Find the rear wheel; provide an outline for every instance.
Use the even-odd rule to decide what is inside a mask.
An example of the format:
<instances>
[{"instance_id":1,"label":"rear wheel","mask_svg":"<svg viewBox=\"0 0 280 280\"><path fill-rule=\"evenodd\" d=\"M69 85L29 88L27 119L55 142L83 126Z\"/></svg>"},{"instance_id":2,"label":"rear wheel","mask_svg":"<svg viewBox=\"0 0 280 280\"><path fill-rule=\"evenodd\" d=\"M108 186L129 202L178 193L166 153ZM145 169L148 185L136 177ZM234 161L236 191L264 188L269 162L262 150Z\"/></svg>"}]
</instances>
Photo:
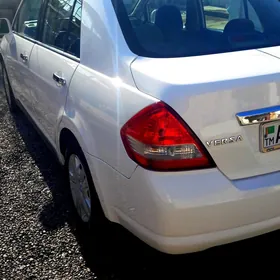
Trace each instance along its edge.
<instances>
[{"instance_id":1,"label":"rear wheel","mask_svg":"<svg viewBox=\"0 0 280 280\"><path fill-rule=\"evenodd\" d=\"M84 223L88 223L91 218L91 207L92 203L91 198L91 194L89 184L85 170L84 166L79 158L76 154L71 154L68 164L68 173L70 185L70 189L75 207L80 218Z\"/></svg>"},{"instance_id":2,"label":"rear wheel","mask_svg":"<svg viewBox=\"0 0 280 280\"><path fill-rule=\"evenodd\" d=\"M135 251L135 243L139 250L147 248L147 247L121 226L110 222L105 216L95 189L94 185L86 159L80 147L77 142L68 138L69 142L73 143L66 148L65 156L66 160L65 165L73 202L75 210L75 221L79 221L75 226L78 233L77 235L82 247L84 250L84 255L88 262L93 265L100 264L105 264L108 262L115 261L119 256L119 252L122 250L124 254L131 257Z\"/></svg>"},{"instance_id":3,"label":"rear wheel","mask_svg":"<svg viewBox=\"0 0 280 280\"><path fill-rule=\"evenodd\" d=\"M68 179L74 206L79 224L85 229L91 231L95 231L99 229L103 226L110 224L103 212L99 199L95 190L94 184L90 173L89 168L84 155L80 147L76 144L69 147L66 152L66 166Z\"/></svg>"},{"instance_id":4,"label":"rear wheel","mask_svg":"<svg viewBox=\"0 0 280 280\"><path fill-rule=\"evenodd\" d=\"M2 69L3 85L4 91L9 108L9 110L13 113L15 113L17 111L17 107L15 99L10 85L6 69L5 68L3 61L2 64Z\"/></svg>"}]
</instances>

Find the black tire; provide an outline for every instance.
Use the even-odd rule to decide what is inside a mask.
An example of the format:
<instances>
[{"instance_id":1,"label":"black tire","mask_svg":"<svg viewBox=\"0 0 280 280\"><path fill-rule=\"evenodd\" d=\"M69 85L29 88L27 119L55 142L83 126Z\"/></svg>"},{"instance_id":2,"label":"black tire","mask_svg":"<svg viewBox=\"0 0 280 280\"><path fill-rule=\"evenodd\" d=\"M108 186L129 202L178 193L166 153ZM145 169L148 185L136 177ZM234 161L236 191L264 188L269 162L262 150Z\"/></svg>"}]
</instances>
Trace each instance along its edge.
<instances>
[{"instance_id":1,"label":"black tire","mask_svg":"<svg viewBox=\"0 0 280 280\"><path fill-rule=\"evenodd\" d=\"M73 155L77 156L80 161L81 162L86 174L86 178L87 178L90 191L91 203L91 211L90 218L88 222L84 222L80 216L75 206L73 198L72 193L71 193L73 204L75 211L75 217L78 225L81 229L91 233L98 234L98 230L103 230L109 226L110 222L105 216L97 194L95 188L91 175L86 159L80 147L77 143L72 143L66 150L65 159L66 157L65 165L65 169L68 182L69 189L71 189L70 185L69 166L69 160L72 154Z\"/></svg>"},{"instance_id":2,"label":"black tire","mask_svg":"<svg viewBox=\"0 0 280 280\"><path fill-rule=\"evenodd\" d=\"M9 109L11 113L16 113L18 109L14 95L12 91L7 73L6 69L4 65L4 64L3 60L1 63L2 67L2 80L4 91L8 105Z\"/></svg>"}]
</instances>

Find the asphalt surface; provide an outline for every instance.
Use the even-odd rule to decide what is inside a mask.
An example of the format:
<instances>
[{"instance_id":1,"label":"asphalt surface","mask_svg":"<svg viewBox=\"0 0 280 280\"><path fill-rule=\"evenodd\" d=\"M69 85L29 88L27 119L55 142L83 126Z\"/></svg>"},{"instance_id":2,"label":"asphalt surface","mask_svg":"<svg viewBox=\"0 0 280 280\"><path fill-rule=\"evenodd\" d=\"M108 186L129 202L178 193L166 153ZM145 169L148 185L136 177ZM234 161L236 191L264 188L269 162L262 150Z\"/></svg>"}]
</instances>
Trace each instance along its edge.
<instances>
[{"instance_id":1,"label":"asphalt surface","mask_svg":"<svg viewBox=\"0 0 280 280\"><path fill-rule=\"evenodd\" d=\"M64 179L63 171L40 137L23 114L19 113L12 116L8 111L4 95L0 92L0 279L132 279L185 279L193 270L197 275L204 270L198 269L189 263L200 263L205 257L232 256L257 255L261 257L278 252L280 234L276 232L252 239L208 250L202 253L180 256L171 256L159 253L145 245L127 232L116 226L113 230L91 237L85 235L77 229L69 192Z\"/></svg>"}]
</instances>

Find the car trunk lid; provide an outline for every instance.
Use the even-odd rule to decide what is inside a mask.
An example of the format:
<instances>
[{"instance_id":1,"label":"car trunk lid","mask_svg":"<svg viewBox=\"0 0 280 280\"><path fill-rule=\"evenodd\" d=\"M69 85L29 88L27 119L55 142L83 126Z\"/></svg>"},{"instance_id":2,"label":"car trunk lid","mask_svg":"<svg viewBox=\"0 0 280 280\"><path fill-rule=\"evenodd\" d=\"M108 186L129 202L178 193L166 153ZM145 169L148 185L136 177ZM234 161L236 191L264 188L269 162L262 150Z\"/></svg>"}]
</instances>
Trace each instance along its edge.
<instances>
[{"instance_id":1,"label":"car trunk lid","mask_svg":"<svg viewBox=\"0 0 280 280\"><path fill-rule=\"evenodd\" d=\"M260 150L260 137L264 137L260 131L260 124L249 123L241 125L238 116L246 116L264 108L269 111L271 106L280 105L280 61L272 56L256 50L244 51L211 55L181 58L155 59L138 57L131 66L133 76L138 89L165 102L175 109L197 135L214 160L218 168L230 179L240 179L264 174L280 170L280 150L264 153ZM266 126L262 131L268 131L270 126ZM279 127L275 126L274 131ZM274 129L270 128L270 132Z\"/></svg>"}]
</instances>

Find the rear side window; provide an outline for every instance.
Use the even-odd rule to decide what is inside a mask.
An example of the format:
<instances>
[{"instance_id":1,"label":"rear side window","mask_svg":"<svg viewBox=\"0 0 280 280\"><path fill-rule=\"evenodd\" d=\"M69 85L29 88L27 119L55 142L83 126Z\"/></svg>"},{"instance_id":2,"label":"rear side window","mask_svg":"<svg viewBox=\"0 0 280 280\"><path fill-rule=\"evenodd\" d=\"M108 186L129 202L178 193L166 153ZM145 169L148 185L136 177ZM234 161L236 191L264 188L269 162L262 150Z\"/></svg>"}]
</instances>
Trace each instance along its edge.
<instances>
[{"instance_id":1,"label":"rear side window","mask_svg":"<svg viewBox=\"0 0 280 280\"><path fill-rule=\"evenodd\" d=\"M203 55L269 47L280 45L280 27L279 23L280 7L280 0L244 0L139 0L131 13L128 12L126 0L112 0L112 2L124 36L131 51L140 56L153 57L182 57Z\"/></svg>"},{"instance_id":2,"label":"rear side window","mask_svg":"<svg viewBox=\"0 0 280 280\"><path fill-rule=\"evenodd\" d=\"M81 31L82 11L82 2L81 0L77 0L74 7L73 12L70 23L69 30L69 34L70 34L69 38L72 38L70 44L68 44L67 42L65 51L77 57L80 57L80 43Z\"/></svg>"},{"instance_id":3,"label":"rear side window","mask_svg":"<svg viewBox=\"0 0 280 280\"><path fill-rule=\"evenodd\" d=\"M41 42L55 48L71 54L78 57L80 56L80 39L81 27L82 5L82 0L49 0L47 4L44 26L43 28Z\"/></svg>"},{"instance_id":4,"label":"rear side window","mask_svg":"<svg viewBox=\"0 0 280 280\"><path fill-rule=\"evenodd\" d=\"M40 17L40 12L43 2L43 0L25 0L22 4L19 11L17 15L13 26L13 30L20 34L30 38L35 39L37 34L38 23L39 15Z\"/></svg>"}]
</instances>

